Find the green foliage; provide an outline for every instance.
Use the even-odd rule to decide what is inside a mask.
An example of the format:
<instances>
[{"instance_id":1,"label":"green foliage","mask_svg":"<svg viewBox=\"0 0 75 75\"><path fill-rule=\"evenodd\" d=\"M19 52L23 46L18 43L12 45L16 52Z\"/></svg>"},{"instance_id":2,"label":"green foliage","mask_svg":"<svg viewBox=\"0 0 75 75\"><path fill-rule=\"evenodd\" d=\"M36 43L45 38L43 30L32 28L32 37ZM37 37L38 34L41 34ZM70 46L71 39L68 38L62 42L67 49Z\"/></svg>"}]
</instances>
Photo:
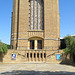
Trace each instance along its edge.
<instances>
[{"instance_id":1,"label":"green foliage","mask_svg":"<svg viewBox=\"0 0 75 75\"><path fill-rule=\"evenodd\" d=\"M0 53L6 53L8 51L7 47L8 46L0 41Z\"/></svg>"},{"instance_id":2,"label":"green foliage","mask_svg":"<svg viewBox=\"0 0 75 75\"><path fill-rule=\"evenodd\" d=\"M10 49L10 45L7 45L7 48Z\"/></svg>"},{"instance_id":3,"label":"green foliage","mask_svg":"<svg viewBox=\"0 0 75 75\"><path fill-rule=\"evenodd\" d=\"M70 53L69 49L67 48L65 48L64 51L66 54Z\"/></svg>"},{"instance_id":4,"label":"green foliage","mask_svg":"<svg viewBox=\"0 0 75 75\"><path fill-rule=\"evenodd\" d=\"M66 49L64 49L64 52L67 53L75 53L75 38L70 37L72 36L69 36L65 37Z\"/></svg>"},{"instance_id":5,"label":"green foliage","mask_svg":"<svg viewBox=\"0 0 75 75\"><path fill-rule=\"evenodd\" d=\"M70 48L71 50L72 48L72 52L75 53L75 38L72 38L72 42Z\"/></svg>"}]
</instances>

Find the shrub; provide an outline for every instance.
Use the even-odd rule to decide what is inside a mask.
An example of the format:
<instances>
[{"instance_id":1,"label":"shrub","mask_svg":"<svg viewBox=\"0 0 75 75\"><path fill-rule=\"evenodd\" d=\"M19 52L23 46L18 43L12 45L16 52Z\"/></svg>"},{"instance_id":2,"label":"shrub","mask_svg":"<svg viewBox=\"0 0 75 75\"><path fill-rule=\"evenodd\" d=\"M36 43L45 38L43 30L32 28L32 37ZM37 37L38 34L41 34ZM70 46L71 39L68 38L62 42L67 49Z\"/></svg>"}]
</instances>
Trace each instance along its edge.
<instances>
[{"instance_id":1,"label":"shrub","mask_svg":"<svg viewBox=\"0 0 75 75\"><path fill-rule=\"evenodd\" d=\"M0 53L6 53L8 51L7 47L8 46L0 41Z\"/></svg>"}]
</instances>

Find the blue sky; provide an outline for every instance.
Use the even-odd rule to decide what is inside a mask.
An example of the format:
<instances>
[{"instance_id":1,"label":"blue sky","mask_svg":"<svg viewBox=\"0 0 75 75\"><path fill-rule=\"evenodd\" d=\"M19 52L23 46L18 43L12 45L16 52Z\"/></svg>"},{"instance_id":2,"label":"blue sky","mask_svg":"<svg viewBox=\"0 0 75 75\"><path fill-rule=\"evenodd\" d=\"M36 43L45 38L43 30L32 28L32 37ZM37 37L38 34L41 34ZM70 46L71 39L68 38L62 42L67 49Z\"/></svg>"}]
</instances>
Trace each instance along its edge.
<instances>
[{"instance_id":1,"label":"blue sky","mask_svg":"<svg viewBox=\"0 0 75 75\"><path fill-rule=\"evenodd\" d=\"M75 34L75 0L59 0L59 4L60 18L60 34L61 36L59 37L65 37L63 36ZM0 3L0 40L5 43L8 44L10 44L11 30L11 15L13 3L13 0L1 0Z\"/></svg>"}]
</instances>

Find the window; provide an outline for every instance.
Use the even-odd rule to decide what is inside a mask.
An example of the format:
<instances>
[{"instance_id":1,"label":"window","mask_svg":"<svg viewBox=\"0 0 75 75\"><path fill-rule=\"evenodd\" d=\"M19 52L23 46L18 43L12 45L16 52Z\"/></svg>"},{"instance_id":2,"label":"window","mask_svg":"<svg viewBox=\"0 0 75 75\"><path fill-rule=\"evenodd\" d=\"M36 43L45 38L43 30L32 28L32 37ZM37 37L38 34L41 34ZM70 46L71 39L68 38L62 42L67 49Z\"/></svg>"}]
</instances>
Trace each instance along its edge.
<instances>
[{"instance_id":1,"label":"window","mask_svg":"<svg viewBox=\"0 0 75 75\"><path fill-rule=\"evenodd\" d=\"M34 49L34 40L30 40L30 49Z\"/></svg>"},{"instance_id":2,"label":"window","mask_svg":"<svg viewBox=\"0 0 75 75\"><path fill-rule=\"evenodd\" d=\"M44 5L43 0L30 0L29 3L29 21L30 19L29 24L29 28L30 30L37 29L43 30L44 28L44 22L43 24L44 16L44 7L43 3Z\"/></svg>"},{"instance_id":3,"label":"window","mask_svg":"<svg viewBox=\"0 0 75 75\"><path fill-rule=\"evenodd\" d=\"M42 40L38 40L38 49L42 49Z\"/></svg>"}]
</instances>

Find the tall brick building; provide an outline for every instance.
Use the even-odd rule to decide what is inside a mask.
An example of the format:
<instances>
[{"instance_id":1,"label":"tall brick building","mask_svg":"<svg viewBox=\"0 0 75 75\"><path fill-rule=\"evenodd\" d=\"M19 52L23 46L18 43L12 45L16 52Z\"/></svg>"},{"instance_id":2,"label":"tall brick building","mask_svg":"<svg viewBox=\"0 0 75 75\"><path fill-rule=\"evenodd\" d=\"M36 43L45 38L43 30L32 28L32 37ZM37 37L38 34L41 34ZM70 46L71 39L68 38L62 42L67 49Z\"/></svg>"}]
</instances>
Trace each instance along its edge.
<instances>
[{"instance_id":1,"label":"tall brick building","mask_svg":"<svg viewBox=\"0 0 75 75\"><path fill-rule=\"evenodd\" d=\"M13 0L13 5L12 20L11 35L11 49L18 50L16 51L20 50L24 51L25 49L27 58L31 58L36 56L36 58L46 58L50 51L54 52L58 50L59 49L60 41L59 43L60 33L60 29L59 14L59 0Z\"/></svg>"}]
</instances>

